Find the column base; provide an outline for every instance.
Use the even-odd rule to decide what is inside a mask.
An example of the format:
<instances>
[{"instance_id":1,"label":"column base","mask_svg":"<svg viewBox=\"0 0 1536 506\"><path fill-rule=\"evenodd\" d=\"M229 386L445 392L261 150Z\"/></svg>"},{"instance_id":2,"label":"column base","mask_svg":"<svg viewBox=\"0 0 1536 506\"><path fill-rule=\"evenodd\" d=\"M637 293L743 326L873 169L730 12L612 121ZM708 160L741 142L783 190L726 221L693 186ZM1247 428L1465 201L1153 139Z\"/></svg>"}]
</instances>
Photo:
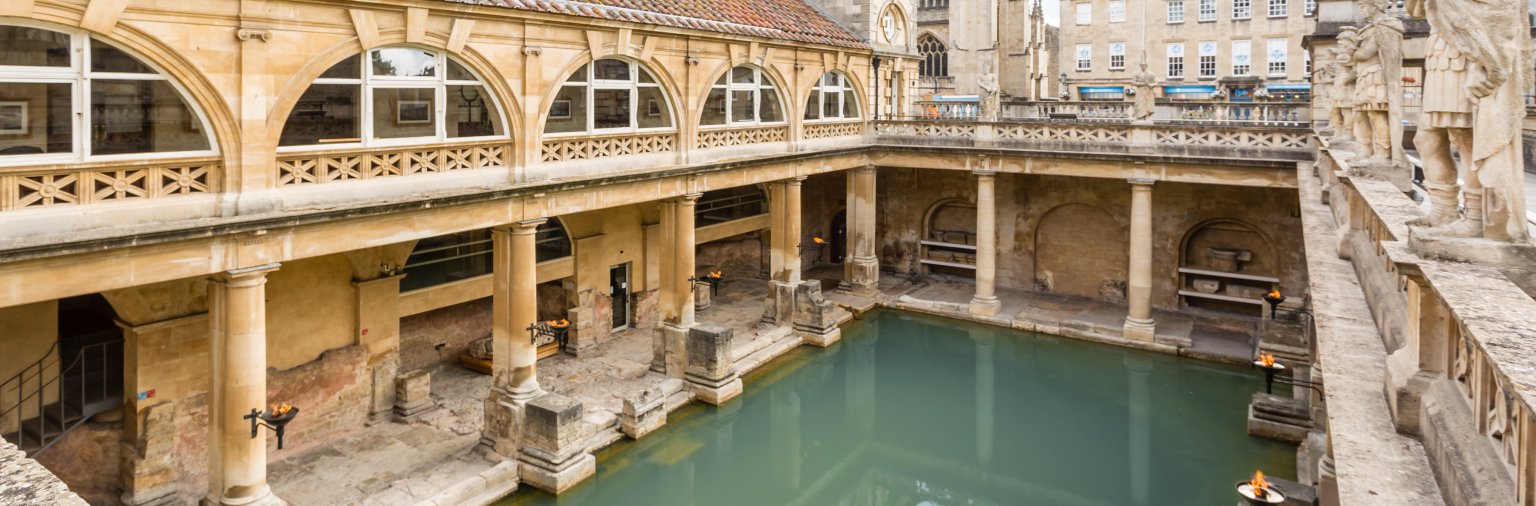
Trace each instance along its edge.
<instances>
[{"instance_id":1,"label":"column base","mask_svg":"<svg viewBox=\"0 0 1536 506\"><path fill-rule=\"evenodd\" d=\"M739 396L743 390L743 383L739 376L733 376L728 381L716 382L690 376L686 379L688 386L698 400L710 405L719 406Z\"/></svg>"},{"instance_id":2,"label":"column base","mask_svg":"<svg viewBox=\"0 0 1536 506\"><path fill-rule=\"evenodd\" d=\"M578 456L574 458L559 469L549 469L526 460L519 463L519 472L522 483L547 492L558 495L575 485L595 475L595 458L592 454Z\"/></svg>"},{"instance_id":3,"label":"column base","mask_svg":"<svg viewBox=\"0 0 1536 506\"><path fill-rule=\"evenodd\" d=\"M854 258L850 260L852 277L843 282L841 288L850 293L863 296L871 296L877 294L878 290L879 270L878 258Z\"/></svg>"},{"instance_id":4,"label":"column base","mask_svg":"<svg viewBox=\"0 0 1536 506\"><path fill-rule=\"evenodd\" d=\"M1140 320L1132 318L1126 318L1123 328L1123 337L1129 340L1152 342L1155 338L1155 321L1150 319L1144 320Z\"/></svg>"},{"instance_id":5,"label":"column base","mask_svg":"<svg viewBox=\"0 0 1536 506\"><path fill-rule=\"evenodd\" d=\"M990 317L996 316L1000 312L1001 304L999 300L995 297L989 297L985 298L977 297L970 302L969 309L970 313L977 316Z\"/></svg>"},{"instance_id":6,"label":"column base","mask_svg":"<svg viewBox=\"0 0 1536 506\"><path fill-rule=\"evenodd\" d=\"M281 499L271 492L269 485L263 484L259 493L251 496L234 498L228 497L222 497L216 502L206 498L202 503L205 506L288 506L287 502Z\"/></svg>"},{"instance_id":7,"label":"column base","mask_svg":"<svg viewBox=\"0 0 1536 506\"><path fill-rule=\"evenodd\" d=\"M795 325L795 331L801 335L803 341L807 344L823 348L828 347L840 341L841 337L841 327L834 327L819 329L805 326Z\"/></svg>"},{"instance_id":8,"label":"column base","mask_svg":"<svg viewBox=\"0 0 1536 506\"><path fill-rule=\"evenodd\" d=\"M517 455L521 437L524 409L527 399L520 400L503 391L492 389L485 403L485 417L480 444L482 448L496 454L503 460L508 460Z\"/></svg>"}]
</instances>

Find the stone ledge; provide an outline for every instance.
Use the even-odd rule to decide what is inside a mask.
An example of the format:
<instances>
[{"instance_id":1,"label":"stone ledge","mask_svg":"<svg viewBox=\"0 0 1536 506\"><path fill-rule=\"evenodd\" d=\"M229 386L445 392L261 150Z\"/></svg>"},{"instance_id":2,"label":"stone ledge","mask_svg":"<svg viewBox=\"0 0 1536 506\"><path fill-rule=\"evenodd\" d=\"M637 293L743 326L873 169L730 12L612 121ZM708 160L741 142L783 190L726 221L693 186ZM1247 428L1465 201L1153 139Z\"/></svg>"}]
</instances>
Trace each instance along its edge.
<instances>
[{"instance_id":1,"label":"stone ledge","mask_svg":"<svg viewBox=\"0 0 1536 506\"><path fill-rule=\"evenodd\" d=\"M87 503L74 493L60 480L40 464L26 456L13 444L0 440L0 504L40 504L77 506L85 506Z\"/></svg>"}]
</instances>

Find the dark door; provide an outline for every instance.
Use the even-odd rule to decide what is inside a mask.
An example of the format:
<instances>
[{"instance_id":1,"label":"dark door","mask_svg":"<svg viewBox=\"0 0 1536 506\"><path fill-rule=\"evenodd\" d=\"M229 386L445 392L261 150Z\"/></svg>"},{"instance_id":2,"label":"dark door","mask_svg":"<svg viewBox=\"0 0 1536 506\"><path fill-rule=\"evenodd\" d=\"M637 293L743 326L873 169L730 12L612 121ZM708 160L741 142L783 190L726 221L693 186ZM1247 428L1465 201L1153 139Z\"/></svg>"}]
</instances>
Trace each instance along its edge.
<instances>
[{"instance_id":1,"label":"dark door","mask_svg":"<svg viewBox=\"0 0 1536 506\"><path fill-rule=\"evenodd\" d=\"M615 330L624 328L628 325L630 317L629 311L630 305L630 284L629 263L611 267L610 284L610 294L612 302L612 323Z\"/></svg>"},{"instance_id":2,"label":"dark door","mask_svg":"<svg viewBox=\"0 0 1536 506\"><path fill-rule=\"evenodd\" d=\"M829 258L831 263L843 263L847 248L847 229L846 210L837 213L832 222L830 227L831 233Z\"/></svg>"}]
</instances>

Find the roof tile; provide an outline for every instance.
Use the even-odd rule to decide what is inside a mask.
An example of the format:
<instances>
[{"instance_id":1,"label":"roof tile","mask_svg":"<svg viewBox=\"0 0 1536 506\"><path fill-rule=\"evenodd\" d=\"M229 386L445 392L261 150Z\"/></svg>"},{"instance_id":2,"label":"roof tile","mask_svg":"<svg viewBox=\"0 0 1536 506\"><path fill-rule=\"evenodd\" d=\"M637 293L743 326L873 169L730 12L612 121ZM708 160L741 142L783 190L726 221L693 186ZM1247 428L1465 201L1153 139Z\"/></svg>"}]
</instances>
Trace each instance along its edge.
<instances>
[{"instance_id":1,"label":"roof tile","mask_svg":"<svg viewBox=\"0 0 1536 506\"><path fill-rule=\"evenodd\" d=\"M503 7L507 8L703 30L724 33L780 39L862 49L869 48L868 44L802 0L482 0L442 0L449 2Z\"/></svg>"}]
</instances>

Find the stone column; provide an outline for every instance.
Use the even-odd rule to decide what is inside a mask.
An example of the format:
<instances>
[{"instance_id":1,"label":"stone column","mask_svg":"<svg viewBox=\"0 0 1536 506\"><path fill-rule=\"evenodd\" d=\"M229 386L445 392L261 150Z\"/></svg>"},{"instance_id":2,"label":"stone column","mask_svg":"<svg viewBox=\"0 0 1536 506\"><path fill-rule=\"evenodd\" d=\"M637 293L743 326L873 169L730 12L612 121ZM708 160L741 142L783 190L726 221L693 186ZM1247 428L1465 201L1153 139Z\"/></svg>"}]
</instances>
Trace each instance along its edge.
<instances>
[{"instance_id":1,"label":"stone column","mask_svg":"<svg viewBox=\"0 0 1536 506\"><path fill-rule=\"evenodd\" d=\"M877 169L872 165L847 172L847 209L845 213L848 238L843 289L862 295L872 295L878 291L879 265L876 253L876 191Z\"/></svg>"},{"instance_id":2,"label":"stone column","mask_svg":"<svg viewBox=\"0 0 1536 506\"><path fill-rule=\"evenodd\" d=\"M536 320L537 286L535 235L537 227L547 220L537 219L492 228L493 248L493 384L486 402L485 420L481 443L504 458L511 458L517 454L523 406L530 400L542 394L536 375L536 351L526 329Z\"/></svg>"},{"instance_id":3,"label":"stone column","mask_svg":"<svg viewBox=\"0 0 1536 506\"><path fill-rule=\"evenodd\" d=\"M1132 191L1130 232L1129 241L1129 274L1127 293L1129 312L1123 327L1123 337L1130 340L1153 341L1155 333L1155 323L1151 314L1152 255L1152 187L1155 181L1148 179L1131 179Z\"/></svg>"},{"instance_id":4,"label":"stone column","mask_svg":"<svg viewBox=\"0 0 1536 506\"><path fill-rule=\"evenodd\" d=\"M975 294L970 304L970 314L989 317L997 315L1000 309L1000 303L995 294L996 264L996 230L995 171L983 169L974 171L977 179L976 258L976 271Z\"/></svg>"},{"instance_id":5,"label":"stone column","mask_svg":"<svg viewBox=\"0 0 1536 506\"><path fill-rule=\"evenodd\" d=\"M771 242L769 294L765 303L765 311L761 321L772 324L783 325L792 323L795 306L795 288L801 281L801 210L800 193L803 176L770 183L770 238Z\"/></svg>"},{"instance_id":6,"label":"stone column","mask_svg":"<svg viewBox=\"0 0 1536 506\"><path fill-rule=\"evenodd\" d=\"M784 211L782 218L780 246L784 260L781 273L774 277L790 284L798 284L801 280L802 257L801 253L802 237L801 190L802 182L807 178L801 177L795 177L782 182L783 187Z\"/></svg>"},{"instance_id":7,"label":"stone column","mask_svg":"<svg viewBox=\"0 0 1536 506\"><path fill-rule=\"evenodd\" d=\"M683 376L687 358L686 343L688 332L695 322L694 283L687 279L695 275L695 206L701 194L694 193L665 201L662 207L662 244L660 301L662 321L653 337L653 357L651 369L679 379Z\"/></svg>"},{"instance_id":8,"label":"stone column","mask_svg":"<svg viewBox=\"0 0 1536 506\"><path fill-rule=\"evenodd\" d=\"M396 378L399 372L400 346L398 301L400 292L399 285L405 275L395 274L364 280L354 280L352 284L356 292L355 334L359 345L365 346L368 351L370 372L372 377L372 396L370 404L370 418L375 421L389 419L395 404Z\"/></svg>"},{"instance_id":9,"label":"stone column","mask_svg":"<svg viewBox=\"0 0 1536 506\"><path fill-rule=\"evenodd\" d=\"M209 335L211 343L212 400L209 410L210 444L209 503L223 505L279 505L285 503L272 493L267 483L267 459L266 448L268 432L264 430L255 437L250 435L250 420L244 418L254 409L267 410L267 356L265 326L265 286L267 274L278 269L277 263L226 272L212 277L209 284Z\"/></svg>"}]
</instances>

